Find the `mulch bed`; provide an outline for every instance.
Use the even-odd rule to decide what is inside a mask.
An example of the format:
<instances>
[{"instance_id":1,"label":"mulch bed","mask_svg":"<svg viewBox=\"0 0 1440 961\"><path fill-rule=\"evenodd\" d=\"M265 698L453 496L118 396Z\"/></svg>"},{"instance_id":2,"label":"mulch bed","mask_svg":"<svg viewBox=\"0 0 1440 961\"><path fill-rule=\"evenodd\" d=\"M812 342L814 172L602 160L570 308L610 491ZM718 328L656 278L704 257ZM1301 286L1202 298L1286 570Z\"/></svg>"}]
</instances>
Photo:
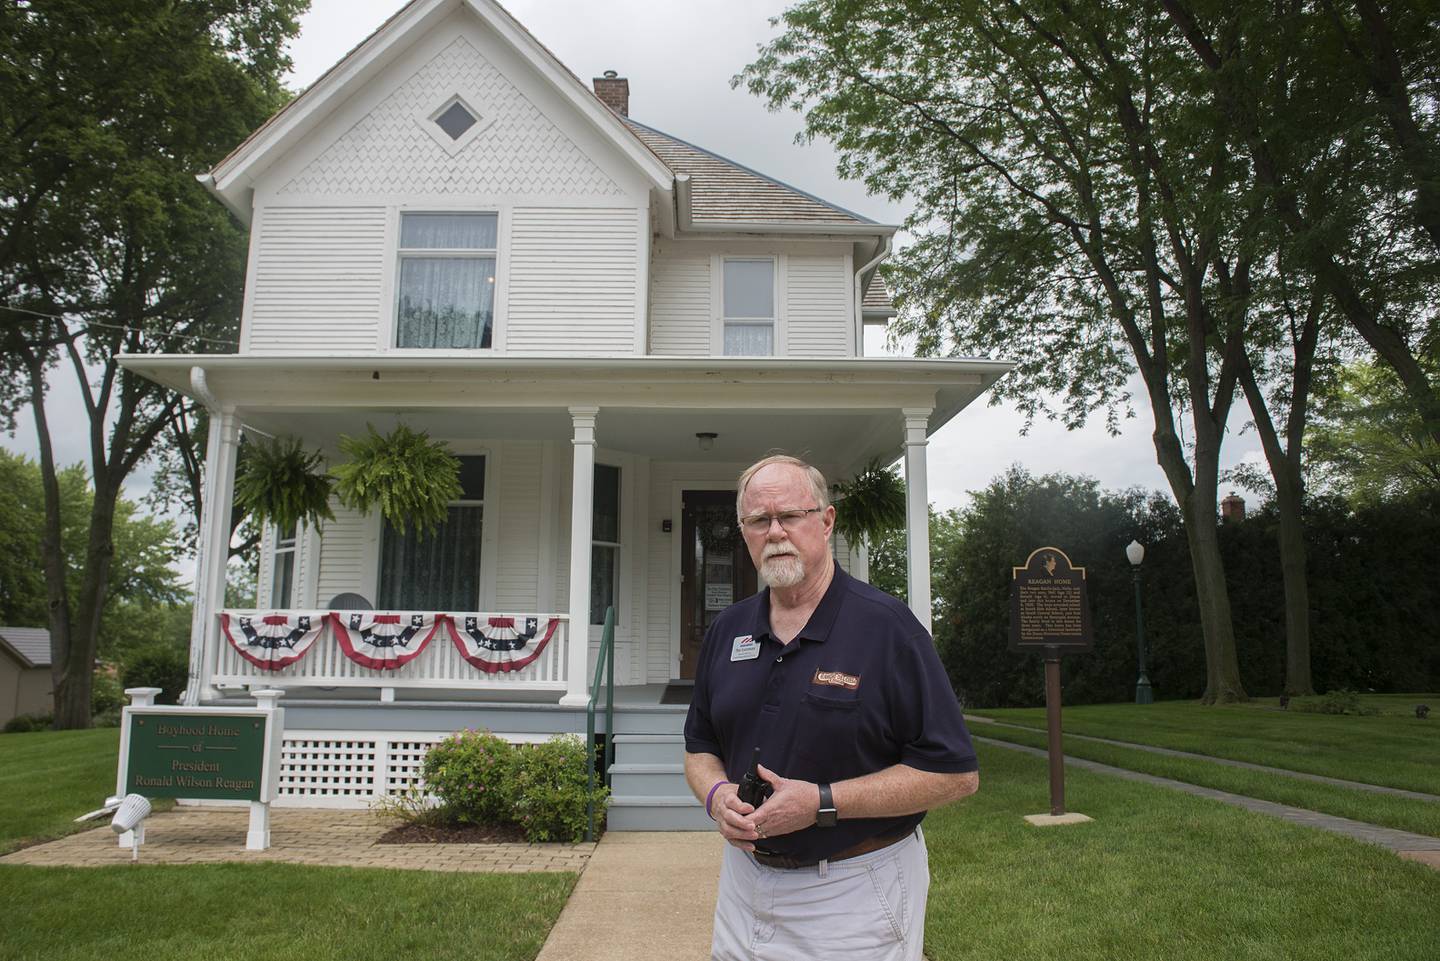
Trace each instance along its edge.
<instances>
[{"instance_id":1,"label":"mulch bed","mask_svg":"<svg viewBox=\"0 0 1440 961\"><path fill-rule=\"evenodd\" d=\"M465 824L443 825L403 824L392 829L376 840L377 844L469 844L492 843L527 843L522 829L513 825L481 825Z\"/></svg>"}]
</instances>

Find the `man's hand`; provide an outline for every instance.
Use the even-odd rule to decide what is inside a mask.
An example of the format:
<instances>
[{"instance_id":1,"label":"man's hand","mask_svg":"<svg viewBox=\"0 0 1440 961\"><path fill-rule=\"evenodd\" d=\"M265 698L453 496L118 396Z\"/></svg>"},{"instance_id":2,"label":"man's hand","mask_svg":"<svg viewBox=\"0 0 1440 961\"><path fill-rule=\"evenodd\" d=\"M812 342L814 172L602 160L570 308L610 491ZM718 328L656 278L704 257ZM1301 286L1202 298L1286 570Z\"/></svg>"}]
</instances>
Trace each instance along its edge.
<instances>
[{"instance_id":1,"label":"man's hand","mask_svg":"<svg viewBox=\"0 0 1440 961\"><path fill-rule=\"evenodd\" d=\"M750 852L754 850L754 842L759 836L751 816L755 812L755 807L738 799L738 784L726 783L717 788L711 801L711 810L721 834L729 843L744 851Z\"/></svg>"},{"instance_id":2,"label":"man's hand","mask_svg":"<svg viewBox=\"0 0 1440 961\"><path fill-rule=\"evenodd\" d=\"M773 786L774 792L749 819L760 839L792 833L809 827L816 823L819 806L819 789L817 784L808 781L785 779L760 764L758 770L762 778Z\"/></svg>"}]
</instances>

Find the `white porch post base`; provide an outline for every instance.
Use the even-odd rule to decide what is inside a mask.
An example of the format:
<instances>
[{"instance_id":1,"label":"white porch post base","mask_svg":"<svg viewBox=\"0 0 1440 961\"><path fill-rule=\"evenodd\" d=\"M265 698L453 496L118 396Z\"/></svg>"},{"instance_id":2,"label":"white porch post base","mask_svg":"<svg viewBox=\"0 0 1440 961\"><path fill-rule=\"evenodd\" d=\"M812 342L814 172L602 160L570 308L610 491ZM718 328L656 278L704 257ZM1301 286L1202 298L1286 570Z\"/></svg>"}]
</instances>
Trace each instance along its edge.
<instances>
[{"instance_id":1,"label":"white porch post base","mask_svg":"<svg viewBox=\"0 0 1440 961\"><path fill-rule=\"evenodd\" d=\"M928 632L932 626L929 533L928 527L927 436L931 408L903 408L904 426L907 540L907 586L910 609Z\"/></svg>"},{"instance_id":2,"label":"white porch post base","mask_svg":"<svg viewBox=\"0 0 1440 961\"><path fill-rule=\"evenodd\" d=\"M585 706L588 702L588 655L595 449L595 425L598 407L571 407L573 460L570 547L568 626L567 688L559 703L564 706Z\"/></svg>"},{"instance_id":3,"label":"white porch post base","mask_svg":"<svg viewBox=\"0 0 1440 961\"><path fill-rule=\"evenodd\" d=\"M210 684L218 636L218 612L223 609L229 547L229 523L233 500L238 438L238 418L233 408L211 409L205 470L203 514L198 537L195 604L192 622L188 677L184 703L189 706L198 705L201 700L218 698L222 694ZM203 386L203 370L199 379Z\"/></svg>"}]
</instances>

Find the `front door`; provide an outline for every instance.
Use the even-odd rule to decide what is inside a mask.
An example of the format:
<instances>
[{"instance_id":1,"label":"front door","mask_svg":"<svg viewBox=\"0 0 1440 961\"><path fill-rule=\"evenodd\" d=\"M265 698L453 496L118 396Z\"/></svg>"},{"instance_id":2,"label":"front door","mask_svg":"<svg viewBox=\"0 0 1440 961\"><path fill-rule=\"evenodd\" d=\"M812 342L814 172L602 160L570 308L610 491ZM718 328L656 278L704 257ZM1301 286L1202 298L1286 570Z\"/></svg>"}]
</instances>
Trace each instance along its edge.
<instances>
[{"instance_id":1,"label":"front door","mask_svg":"<svg viewBox=\"0 0 1440 961\"><path fill-rule=\"evenodd\" d=\"M736 522L734 493L726 491L686 491L682 493L681 553L681 612L680 678L694 678L699 654L707 628L717 615L731 604L755 593L757 589L757 576Z\"/></svg>"}]
</instances>

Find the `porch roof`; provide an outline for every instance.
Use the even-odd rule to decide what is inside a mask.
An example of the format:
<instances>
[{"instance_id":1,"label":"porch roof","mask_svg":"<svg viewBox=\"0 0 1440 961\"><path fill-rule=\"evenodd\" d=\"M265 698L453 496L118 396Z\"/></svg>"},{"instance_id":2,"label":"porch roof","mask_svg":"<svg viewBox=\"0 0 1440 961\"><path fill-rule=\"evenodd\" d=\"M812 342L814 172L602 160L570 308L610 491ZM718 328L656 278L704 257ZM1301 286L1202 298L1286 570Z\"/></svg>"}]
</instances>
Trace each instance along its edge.
<instances>
[{"instance_id":1,"label":"porch roof","mask_svg":"<svg viewBox=\"0 0 1440 961\"><path fill-rule=\"evenodd\" d=\"M382 430L401 419L438 437L570 437L569 406L600 407L599 444L663 459L696 454L696 431L718 433L711 457L741 459L774 447L808 451L814 459L849 469L875 456L899 456L901 435L897 412L903 408L933 408L928 431L935 432L1012 367L1010 362L972 359L835 358L413 356L191 355L121 355L122 366L207 404L236 408L245 423L266 432L298 434L314 443L363 430L367 421ZM504 413L476 422L478 411Z\"/></svg>"}]
</instances>

